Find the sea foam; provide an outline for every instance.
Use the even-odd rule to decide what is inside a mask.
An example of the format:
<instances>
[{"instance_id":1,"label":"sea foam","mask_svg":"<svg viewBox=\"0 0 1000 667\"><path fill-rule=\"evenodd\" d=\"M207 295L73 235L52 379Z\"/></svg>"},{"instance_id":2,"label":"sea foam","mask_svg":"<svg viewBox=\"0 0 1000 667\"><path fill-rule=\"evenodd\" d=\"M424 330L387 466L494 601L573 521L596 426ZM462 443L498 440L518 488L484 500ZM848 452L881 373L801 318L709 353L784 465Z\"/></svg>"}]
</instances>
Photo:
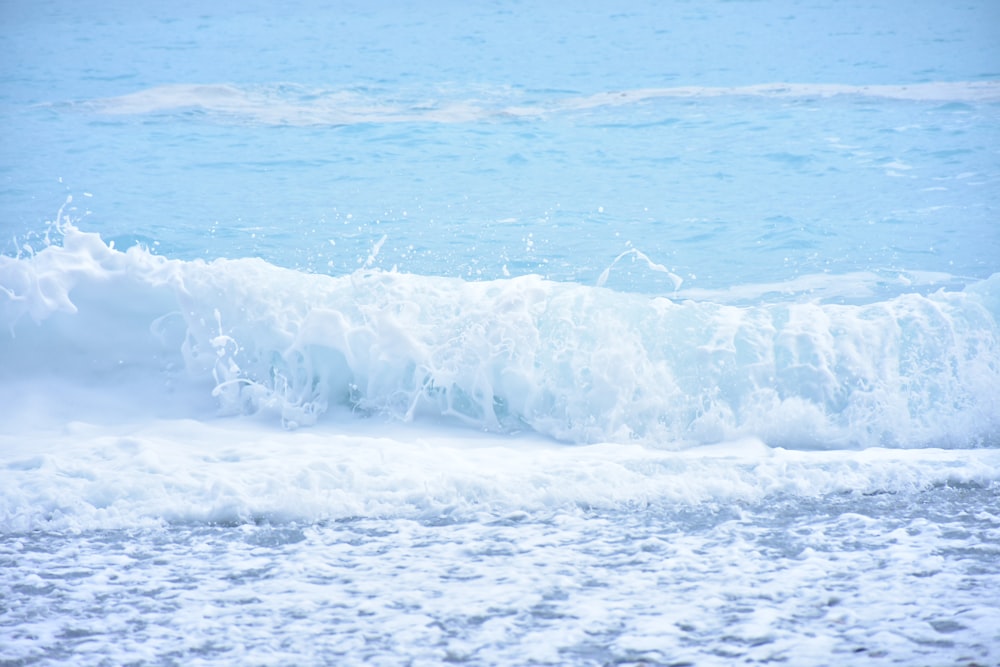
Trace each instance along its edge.
<instances>
[{"instance_id":1,"label":"sea foam","mask_svg":"<svg viewBox=\"0 0 1000 667\"><path fill-rule=\"evenodd\" d=\"M224 118L241 118L268 125L333 126L367 123L464 123L487 120L543 117L562 113L638 104L660 99L752 98L793 100L840 97L844 98L899 100L917 102L994 102L1000 99L1000 81L960 81L894 85L861 85L810 83L776 83L731 87L687 86L606 91L587 95L562 95L549 98L525 100L508 86L479 90L479 96L453 99L442 93L440 99L428 100L423 89L410 101L404 91L397 91L390 97L380 97L367 90L334 90L283 83L246 86L227 84L165 84L114 97L95 99L77 103L85 109L108 115L135 115L178 112L194 110Z\"/></svg>"},{"instance_id":2,"label":"sea foam","mask_svg":"<svg viewBox=\"0 0 1000 667\"><path fill-rule=\"evenodd\" d=\"M935 446L960 447L994 443L1000 412L1000 331L997 324L998 274L961 291L906 293L886 300L851 305L804 300L766 302L744 306L673 297L623 293L600 287L550 281L531 275L485 282L366 269L342 276L317 275L271 265L258 259L180 261L159 256L137 246L122 252L104 243L99 236L68 226L61 241L25 258L0 257L0 320L7 339L1 349L5 391L15 406L41 376L131 409L175 406L174 416L198 416L216 408L224 414L273 414L286 428L313 425L336 407L402 422L442 420L496 433L530 432L569 443L640 442L671 448L753 437L781 447Z\"/></svg>"}]
</instances>

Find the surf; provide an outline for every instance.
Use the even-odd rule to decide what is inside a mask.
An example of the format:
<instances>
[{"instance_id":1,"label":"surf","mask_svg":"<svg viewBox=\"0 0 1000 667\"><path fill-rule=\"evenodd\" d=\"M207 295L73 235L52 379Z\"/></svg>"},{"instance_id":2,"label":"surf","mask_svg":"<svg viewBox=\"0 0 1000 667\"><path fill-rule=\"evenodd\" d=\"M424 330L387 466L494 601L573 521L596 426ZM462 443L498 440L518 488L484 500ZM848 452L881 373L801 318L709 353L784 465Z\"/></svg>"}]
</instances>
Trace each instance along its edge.
<instances>
[{"instance_id":1,"label":"surf","mask_svg":"<svg viewBox=\"0 0 1000 667\"><path fill-rule=\"evenodd\" d=\"M35 377L55 378L70 389L84 387L118 401L148 406L200 406L191 414L268 415L288 429L316 425L336 406L356 416L404 423L441 421L491 433L531 432L565 443L638 442L674 449L748 437L791 448L994 446L1000 412L1000 334L997 323L999 274L957 290L918 291L858 304L786 299L739 305L668 295L627 294L600 286L551 281L535 275L479 281L365 268L340 276L302 272L255 259L176 260L137 245L123 251L70 224L59 243L24 257L0 257L0 323L7 339L0 354L9 401L24 402Z\"/></svg>"}]
</instances>

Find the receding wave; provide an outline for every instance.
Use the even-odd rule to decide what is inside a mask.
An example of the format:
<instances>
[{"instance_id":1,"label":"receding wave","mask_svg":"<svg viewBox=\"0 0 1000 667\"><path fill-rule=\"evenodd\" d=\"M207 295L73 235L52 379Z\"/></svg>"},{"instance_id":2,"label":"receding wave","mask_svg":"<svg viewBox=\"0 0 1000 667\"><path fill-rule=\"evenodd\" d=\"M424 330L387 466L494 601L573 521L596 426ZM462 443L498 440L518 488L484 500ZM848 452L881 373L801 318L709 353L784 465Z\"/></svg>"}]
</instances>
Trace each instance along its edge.
<instances>
[{"instance_id":1,"label":"receding wave","mask_svg":"<svg viewBox=\"0 0 1000 667\"><path fill-rule=\"evenodd\" d=\"M94 234L67 227L62 242L25 257L0 257L0 361L8 406L28 400L35 379L53 378L95 401L103 397L126 408L174 406L172 416L193 417L206 413L256 414L292 429L342 417L345 412L398 422L453 423L493 433L533 433L567 443L641 442L671 449L748 437L787 448L996 446L1000 423L1000 273L962 289L900 295L857 306L798 300L736 305L692 298L647 296L529 276L487 282L369 270L333 277L276 267L258 259L182 261L154 255L138 246L119 252Z\"/></svg>"},{"instance_id":2,"label":"receding wave","mask_svg":"<svg viewBox=\"0 0 1000 667\"><path fill-rule=\"evenodd\" d=\"M96 99L80 103L82 107L102 114L135 115L197 111L217 117L271 125L311 126L409 122L458 123L493 119L538 117L568 112L628 105L659 99L703 99L733 97L780 99L849 97L946 103L956 102L967 103L1000 101L1000 81L965 81L908 84L866 85L799 83L778 83L728 87L690 86L609 91L592 94L550 96L505 88L476 91L435 90L414 92L361 89L333 90L312 88L296 84L242 86L231 84L173 84L157 86L115 97Z\"/></svg>"}]
</instances>

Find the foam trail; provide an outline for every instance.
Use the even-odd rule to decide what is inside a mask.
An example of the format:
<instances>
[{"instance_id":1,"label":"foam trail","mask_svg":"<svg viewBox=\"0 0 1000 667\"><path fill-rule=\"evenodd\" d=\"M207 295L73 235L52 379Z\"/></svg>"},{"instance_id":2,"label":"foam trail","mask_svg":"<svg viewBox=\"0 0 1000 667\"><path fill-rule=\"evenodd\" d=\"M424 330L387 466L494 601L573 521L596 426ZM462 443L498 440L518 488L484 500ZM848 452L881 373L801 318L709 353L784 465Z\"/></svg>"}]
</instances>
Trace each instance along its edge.
<instances>
[{"instance_id":1,"label":"foam trail","mask_svg":"<svg viewBox=\"0 0 1000 667\"><path fill-rule=\"evenodd\" d=\"M510 118L530 118L577 111L635 104L658 99L710 99L732 97L780 99L855 97L920 102L992 103L1000 99L1000 81L960 81L908 84L864 85L805 83L772 83L730 87L689 86L608 91L587 95L560 97L524 105L515 92L504 87L483 98L461 99L441 99L429 105L425 90L417 91L411 104L405 103L406 91L396 91L384 98L360 91L316 89L293 84L268 84L252 86L229 84L171 84L158 86L115 97L96 99L80 103L84 108L110 115L140 115L197 109L221 117L248 119L264 124L301 126L423 122L438 123L461 123Z\"/></svg>"}]
</instances>

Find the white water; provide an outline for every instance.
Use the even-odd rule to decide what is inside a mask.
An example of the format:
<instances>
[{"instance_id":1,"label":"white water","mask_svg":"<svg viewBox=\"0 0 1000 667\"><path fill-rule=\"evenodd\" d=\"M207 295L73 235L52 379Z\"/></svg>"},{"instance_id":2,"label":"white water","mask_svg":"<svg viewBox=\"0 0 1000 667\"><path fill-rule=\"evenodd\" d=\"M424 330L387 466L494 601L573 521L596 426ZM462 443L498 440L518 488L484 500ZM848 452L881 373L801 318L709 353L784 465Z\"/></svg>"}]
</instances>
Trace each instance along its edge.
<instances>
[{"instance_id":1,"label":"white water","mask_svg":"<svg viewBox=\"0 0 1000 667\"><path fill-rule=\"evenodd\" d=\"M784 447L957 446L993 444L1000 416L1000 333L996 321L1000 274L958 292L911 293L859 306L814 301L737 306L685 299L621 294L603 288L550 282L536 276L481 282L364 270L340 277L305 274L275 267L255 259L182 262L158 257L136 246L124 253L107 247L98 236L67 227L63 242L26 259L0 258L4 322L12 337L4 352L9 406L28 399L66 414L58 399L32 395L38 373L57 375L72 386L107 385L108 397L138 410L177 400L194 407L195 415L210 413L217 401L223 414L274 412L286 428L315 424L334 405L401 422L447 419L490 432L531 432L569 443L638 441L668 449L753 436Z\"/></svg>"},{"instance_id":2,"label":"white water","mask_svg":"<svg viewBox=\"0 0 1000 667\"><path fill-rule=\"evenodd\" d=\"M92 234L65 225L60 244L21 258L0 257L4 329L2 405L21 424L0 437L0 520L6 596L4 652L21 662L173 661L360 664L409 662L726 664L733 659L821 664L884 657L915 663L952 655L973 662L992 656L996 647L1000 465L997 448L997 276L956 291L905 294L861 305L796 300L744 305L620 293L529 276L477 283L364 269L343 277L302 274L256 260L174 261L136 247L120 253Z\"/></svg>"},{"instance_id":3,"label":"white water","mask_svg":"<svg viewBox=\"0 0 1000 667\"><path fill-rule=\"evenodd\" d=\"M62 432L0 440L8 459L2 474L5 541L1 553L6 583L6 655L47 662L202 662L290 664L306 660L344 664L522 663L601 664L606 662L718 664L783 659L802 664L862 663L879 657L907 663L986 662L997 646L997 473L1000 463L996 450L889 450L794 452L747 441L671 454L636 445L563 446L536 440L380 428L376 434L318 428L284 432L262 426L170 421L118 428L71 423Z\"/></svg>"}]
</instances>

